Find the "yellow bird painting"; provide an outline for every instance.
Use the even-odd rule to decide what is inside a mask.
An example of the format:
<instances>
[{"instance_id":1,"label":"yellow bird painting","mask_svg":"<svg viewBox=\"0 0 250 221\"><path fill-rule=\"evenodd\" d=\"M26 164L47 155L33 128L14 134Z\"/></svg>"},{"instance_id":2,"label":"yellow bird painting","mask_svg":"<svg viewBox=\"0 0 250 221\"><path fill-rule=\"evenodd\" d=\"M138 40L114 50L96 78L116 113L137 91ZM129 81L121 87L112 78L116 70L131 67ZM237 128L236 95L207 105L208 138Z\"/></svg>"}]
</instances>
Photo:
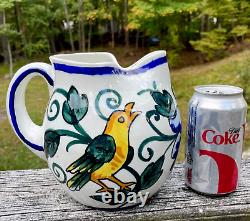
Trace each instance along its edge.
<instances>
[{"instance_id":1,"label":"yellow bird painting","mask_svg":"<svg viewBox=\"0 0 250 221\"><path fill-rule=\"evenodd\" d=\"M80 190L87 182L91 181L97 184L101 187L97 192L102 192L111 191L114 189L107 186L103 181L108 180L118 185L121 190L130 190L130 186L136 183L130 182L125 183L118 179L115 175L122 167L126 161L128 155L129 145L129 134L131 125L136 118L141 112L137 111L132 111L135 102L131 102L126 104L124 110L117 110L111 113L107 121L107 123L103 133L94 138L89 144L86 149L84 154L70 165L67 167L67 171L75 175L72 178L68 180L67 185L71 190Z\"/></svg>"}]
</instances>

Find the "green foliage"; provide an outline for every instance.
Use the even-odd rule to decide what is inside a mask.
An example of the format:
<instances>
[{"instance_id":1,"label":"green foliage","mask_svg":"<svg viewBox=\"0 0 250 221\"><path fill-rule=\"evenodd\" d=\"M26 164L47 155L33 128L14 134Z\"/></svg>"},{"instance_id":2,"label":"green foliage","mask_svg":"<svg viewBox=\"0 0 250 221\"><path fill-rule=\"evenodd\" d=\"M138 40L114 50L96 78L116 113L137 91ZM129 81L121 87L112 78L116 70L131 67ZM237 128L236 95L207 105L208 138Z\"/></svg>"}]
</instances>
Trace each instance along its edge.
<instances>
[{"instance_id":1,"label":"green foliage","mask_svg":"<svg viewBox=\"0 0 250 221\"><path fill-rule=\"evenodd\" d=\"M174 50L175 49L171 50L167 50L167 54L168 62L171 68L172 67L173 67L179 64L180 59L179 56L179 52L181 51L177 50Z\"/></svg>"},{"instance_id":2,"label":"green foliage","mask_svg":"<svg viewBox=\"0 0 250 221\"><path fill-rule=\"evenodd\" d=\"M231 33L233 36L240 37L241 37L245 35L249 32L248 26L246 25L239 25L235 26L231 31Z\"/></svg>"},{"instance_id":3,"label":"green foliage","mask_svg":"<svg viewBox=\"0 0 250 221\"><path fill-rule=\"evenodd\" d=\"M44 54L48 52L48 43L46 39L41 39L36 42L29 42L24 45L23 50L26 54L28 57L32 57L36 55L40 55Z\"/></svg>"},{"instance_id":4,"label":"green foliage","mask_svg":"<svg viewBox=\"0 0 250 221\"><path fill-rule=\"evenodd\" d=\"M15 0L1 0L0 3L0 10L7 9L13 7Z\"/></svg>"},{"instance_id":5,"label":"green foliage","mask_svg":"<svg viewBox=\"0 0 250 221\"><path fill-rule=\"evenodd\" d=\"M19 33L17 31L13 30L13 29L10 24L1 24L0 27L0 36L6 36L11 39L15 38L17 37Z\"/></svg>"},{"instance_id":6,"label":"green foliage","mask_svg":"<svg viewBox=\"0 0 250 221\"><path fill-rule=\"evenodd\" d=\"M244 92L243 91L244 97L245 99L248 104L250 104L250 86L249 88L250 82L250 60L249 58L246 62L246 65L242 66L239 66L236 74L238 75L239 82L241 87L243 88Z\"/></svg>"},{"instance_id":7,"label":"green foliage","mask_svg":"<svg viewBox=\"0 0 250 221\"><path fill-rule=\"evenodd\" d=\"M110 32L112 26L113 33L112 38L120 44L124 44L124 31L129 30L132 34L129 39L133 41L135 31L140 34L136 41L139 46L147 43L148 37L154 36L160 39L160 44L157 48L168 50L170 64L173 66L179 62L179 55L182 50L191 49L191 47L204 53L207 61L218 55L218 51L224 52L227 48L223 45L230 45L233 36L236 43L239 39L244 40L245 36L249 33L250 17L250 4L249 0L223 0L219 1L213 0L181 0L177 1L169 0L128 0L128 22L126 21L124 0L77 0L65 0L68 11L69 21L73 24L70 30L72 31L72 39L75 47L82 44L84 35L84 42L90 44L91 38L96 39L101 39L103 34ZM64 27L66 19L64 9L64 1L60 0L38 0L34 1L30 0L2 0L0 3L0 11L5 12L7 24L5 27L0 27L0 35L10 37L11 47L18 51L13 55L23 53L28 57L33 57L41 54L56 53L57 50L68 50L70 41L68 29ZM103 43L98 41L91 41L98 46ZM224 32L216 31L216 29L226 30ZM79 9L82 1L82 10ZM111 39L106 39L106 44Z\"/></svg>"},{"instance_id":8,"label":"green foliage","mask_svg":"<svg viewBox=\"0 0 250 221\"><path fill-rule=\"evenodd\" d=\"M201 33L202 38L199 40L195 41L191 40L190 42L195 49L201 52L205 55L207 60L211 60L219 51L224 49L225 48L226 36L226 30L224 29L215 29L209 32L205 32Z\"/></svg>"}]
</instances>

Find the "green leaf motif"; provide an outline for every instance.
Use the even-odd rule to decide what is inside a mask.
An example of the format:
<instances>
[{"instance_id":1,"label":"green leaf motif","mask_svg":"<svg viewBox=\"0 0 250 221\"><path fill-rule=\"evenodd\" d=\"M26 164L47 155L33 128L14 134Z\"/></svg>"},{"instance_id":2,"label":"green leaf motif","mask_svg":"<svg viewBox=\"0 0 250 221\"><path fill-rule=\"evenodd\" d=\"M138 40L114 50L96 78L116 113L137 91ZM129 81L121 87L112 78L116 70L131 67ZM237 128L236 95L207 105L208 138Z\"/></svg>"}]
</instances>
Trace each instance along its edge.
<instances>
[{"instance_id":1,"label":"green leaf motif","mask_svg":"<svg viewBox=\"0 0 250 221\"><path fill-rule=\"evenodd\" d=\"M156 103L155 108L158 113L163 116L168 118L174 115L176 110L176 109L172 96L165 90L163 90L162 93L157 91L153 91L151 94L152 97Z\"/></svg>"},{"instance_id":2,"label":"green leaf motif","mask_svg":"<svg viewBox=\"0 0 250 221\"><path fill-rule=\"evenodd\" d=\"M44 149L46 158L48 158L48 156L52 158L56 153L60 142L60 136L56 131L52 130L48 130L45 132L44 139Z\"/></svg>"},{"instance_id":3,"label":"green leaf motif","mask_svg":"<svg viewBox=\"0 0 250 221\"><path fill-rule=\"evenodd\" d=\"M68 92L67 97L67 101L65 101L63 105L62 112L63 117L66 122L72 125L78 124L80 120L84 119L83 118L86 114L88 110L88 100L86 95L85 94L79 95L77 89L73 86L72 85Z\"/></svg>"},{"instance_id":4,"label":"green leaf motif","mask_svg":"<svg viewBox=\"0 0 250 221\"><path fill-rule=\"evenodd\" d=\"M163 172L162 165L163 167L164 160L165 158L163 154L156 162L154 162L150 163L145 169L141 175L141 190L147 189L156 183L162 174Z\"/></svg>"}]
</instances>

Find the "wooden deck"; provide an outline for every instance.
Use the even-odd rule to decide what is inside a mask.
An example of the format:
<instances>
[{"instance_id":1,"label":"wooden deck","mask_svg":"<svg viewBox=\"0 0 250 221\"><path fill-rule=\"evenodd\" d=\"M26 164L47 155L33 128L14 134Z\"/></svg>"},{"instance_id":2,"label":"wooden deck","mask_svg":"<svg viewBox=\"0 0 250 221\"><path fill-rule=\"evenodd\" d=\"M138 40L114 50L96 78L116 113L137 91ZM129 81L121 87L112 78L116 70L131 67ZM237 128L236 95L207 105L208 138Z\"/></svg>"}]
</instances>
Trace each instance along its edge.
<instances>
[{"instance_id":1,"label":"wooden deck","mask_svg":"<svg viewBox=\"0 0 250 221\"><path fill-rule=\"evenodd\" d=\"M94 209L84 206L76 202L63 192L52 174L48 169L15 171L4 171L0 172L0 220L61 220L118 220L145 220L219 220L250 220L250 159L243 161L242 171L239 188L236 192L224 197L210 197L200 195L190 190L184 185L183 172L183 164L177 164L172 173L171 178L165 183L160 192L148 202L144 208L137 207L114 211L109 211Z\"/></svg>"}]
</instances>

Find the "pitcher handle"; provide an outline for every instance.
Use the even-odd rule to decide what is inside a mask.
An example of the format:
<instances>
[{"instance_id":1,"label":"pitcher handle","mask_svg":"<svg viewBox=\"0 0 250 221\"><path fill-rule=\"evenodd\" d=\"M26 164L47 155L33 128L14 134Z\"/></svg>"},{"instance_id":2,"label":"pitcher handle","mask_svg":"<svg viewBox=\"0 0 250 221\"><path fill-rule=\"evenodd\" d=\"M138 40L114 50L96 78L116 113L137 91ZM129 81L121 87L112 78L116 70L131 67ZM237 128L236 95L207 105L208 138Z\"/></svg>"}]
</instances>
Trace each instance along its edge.
<instances>
[{"instance_id":1,"label":"pitcher handle","mask_svg":"<svg viewBox=\"0 0 250 221\"><path fill-rule=\"evenodd\" d=\"M14 131L21 141L33 152L42 159L46 160L44 152L43 144L44 140L44 132L43 125L39 126L34 123L31 119L27 112L25 104L25 94L26 88L30 80L35 76L42 76L47 82L50 94L52 90L54 83L54 74L51 65L44 63L38 62L34 62L36 63L31 63L24 66L17 71L14 76L10 83L7 94L6 103L7 114L12 127Z\"/></svg>"}]
</instances>

